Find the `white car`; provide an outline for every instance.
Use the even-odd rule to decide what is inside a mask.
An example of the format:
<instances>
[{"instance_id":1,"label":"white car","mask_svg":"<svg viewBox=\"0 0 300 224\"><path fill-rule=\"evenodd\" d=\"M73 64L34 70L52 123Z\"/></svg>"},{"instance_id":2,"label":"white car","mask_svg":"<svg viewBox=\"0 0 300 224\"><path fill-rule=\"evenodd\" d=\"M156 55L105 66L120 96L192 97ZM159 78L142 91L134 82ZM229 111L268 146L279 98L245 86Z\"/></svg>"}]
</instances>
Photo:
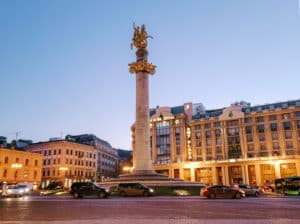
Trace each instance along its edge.
<instances>
[{"instance_id":1,"label":"white car","mask_svg":"<svg viewBox=\"0 0 300 224\"><path fill-rule=\"evenodd\" d=\"M17 185L9 185L6 190L6 194L4 194L2 195L7 197L9 196L13 196L20 197L26 194L26 191L24 187L21 187Z\"/></svg>"}]
</instances>

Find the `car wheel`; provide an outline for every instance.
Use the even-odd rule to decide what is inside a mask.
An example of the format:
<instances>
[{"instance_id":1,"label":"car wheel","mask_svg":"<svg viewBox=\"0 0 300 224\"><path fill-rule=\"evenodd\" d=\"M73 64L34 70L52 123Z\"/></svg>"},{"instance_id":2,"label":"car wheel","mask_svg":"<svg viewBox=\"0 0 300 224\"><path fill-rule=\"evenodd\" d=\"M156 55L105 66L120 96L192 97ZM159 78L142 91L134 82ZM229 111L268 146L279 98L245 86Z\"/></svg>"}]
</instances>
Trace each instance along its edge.
<instances>
[{"instance_id":1,"label":"car wheel","mask_svg":"<svg viewBox=\"0 0 300 224\"><path fill-rule=\"evenodd\" d=\"M126 195L126 194L123 190L121 193L120 191L120 196L125 197Z\"/></svg>"},{"instance_id":2,"label":"car wheel","mask_svg":"<svg viewBox=\"0 0 300 224\"><path fill-rule=\"evenodd\" d=\"M104 191L100 191L102 192L99 192L98 196L101 200L102 199L106 197L106 195Z\"/></svg>"},{"instance_id":3,"label":"car wheel","mask_svg":"<svg viewBox=\"0 0 300 224\"><path fill-rule=\"evenodd\" d=\"M143 196L147 197L150 196L149 192L145 191L144 190Z\"/></svg>"},{"instance_id":4,"label":"car wheel","mask_svg":"<svg viewBox=\"0 0 300 224\"><path fill-rule=\"evenodd\" d=\"M74 199L75 198L79 198L80 196L77 192L73 194Z\"/></svg>"},{"instance_id":5,"label":"car wheel","mask_svg":"<svg viewBox=\"0 0 300 224\"><path fill-rule=\"evenodd\" d=\"M208 196L208 198L215 199L216 197L217 196L213 193L210 193Z\"/></svg>"},{"instance_id":6,"label":"car wheel","mask_svg":"<svg viewBox=\"0 0 300 224\"><path fill-rule=\"evenodd\" d=\"M236 193L235 198L237 199L241 199L241 194L240 193Z\"/></svg>"},{"instance_id":7,"label":"car wheel","mask_svg":"<svg viewBox=\"0 0 300 224\"><path fill-rule=\"evenodd\" d=\"M254 196L257 197L259 196L259 192L255 192Z\"/></svg>"},{"instance_id":8,"label":"car wheel","mask_svg":"<svg viewBox=\"0 0 300 224\"><path fill-rule=\"evenodd\" d=\"M283 192L284 195L287 195L288 193L286 189L284 189Z\"/></svg>"}]
</instances>

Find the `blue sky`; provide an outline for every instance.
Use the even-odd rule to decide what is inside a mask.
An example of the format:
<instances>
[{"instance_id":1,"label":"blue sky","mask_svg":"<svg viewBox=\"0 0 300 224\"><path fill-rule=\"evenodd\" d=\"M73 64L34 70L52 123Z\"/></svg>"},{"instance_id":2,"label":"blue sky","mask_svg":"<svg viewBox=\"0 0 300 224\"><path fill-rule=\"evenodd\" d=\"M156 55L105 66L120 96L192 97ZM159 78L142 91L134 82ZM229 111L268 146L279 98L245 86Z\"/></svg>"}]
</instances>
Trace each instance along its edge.
<instances>
[{"instance_id":1,"label":"blue sky","mask_svg":"<svg viewBox=\"0 0 300 224\"><path fill-rule=\"evenodd\" d=\"M227 106L236 101L243 100L250 102L254 105L295 99L299 99L300 63L300 13L298 0L194 0L177 1L173 0L109 0L47 0L40 1L0 0L0 7L0 135L5 136L10 140L15 137L15 132L20 132L19 137L36 141L44 141L49 138L69 134L92 133L110 142L113 147L131 149L130 127L135 120L135 76L128 73L128 63L135 61L135 54L130 49L134 21L139 25L145 22L148 33L155 38L148 41L149 61L158 66L156 74L150 77L150 106L178 106L186 102L203 103L208 110Z\"/></svg>"}]
</instances>

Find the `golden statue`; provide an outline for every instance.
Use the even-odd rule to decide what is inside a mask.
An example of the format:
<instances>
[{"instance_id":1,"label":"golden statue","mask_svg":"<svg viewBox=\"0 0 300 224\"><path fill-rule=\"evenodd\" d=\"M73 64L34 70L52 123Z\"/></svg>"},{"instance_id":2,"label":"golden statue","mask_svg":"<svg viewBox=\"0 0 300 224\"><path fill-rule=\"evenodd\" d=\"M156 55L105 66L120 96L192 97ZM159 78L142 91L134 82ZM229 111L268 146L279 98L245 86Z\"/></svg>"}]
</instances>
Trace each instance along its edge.
<instances>
[{"instance_id":1,"label":"golden statue","mask_svg":"<svg viewBox=\"0 0 300 224\"><path fill-rule=\"evenodd\" d=\"M145 25L143 24L141 27L141 29L139 26L135 26L135 23L133 26L134 30L134 34L132 39L131 48L132 50L134 46L139 49L145 49L147 46L147 38L153 38L152 36L148 35L145 29Z\"/></svg>"}]
</instances>

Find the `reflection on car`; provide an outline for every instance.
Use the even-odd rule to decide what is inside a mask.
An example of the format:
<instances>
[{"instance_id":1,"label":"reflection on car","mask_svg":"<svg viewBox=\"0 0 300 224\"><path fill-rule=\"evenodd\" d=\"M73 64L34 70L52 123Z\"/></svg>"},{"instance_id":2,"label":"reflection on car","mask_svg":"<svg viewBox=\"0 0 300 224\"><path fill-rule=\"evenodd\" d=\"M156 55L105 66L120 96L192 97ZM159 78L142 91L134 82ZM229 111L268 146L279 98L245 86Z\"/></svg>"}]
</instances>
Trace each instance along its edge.
<instances>
[{"instance_id":1,"label":"reflection on car","mask_svg":"<svg viewBox=\"0 0 300 224\"><path fill-rule=\"evenodd\" d=\"M242 184L235 184L230 187L237 189L240 189L244 191L246 196L254 196L256 197L260 195L259 189L254 187L248 186L250 185Z\"/></svg>"},{"instance_id":2,"label":"reflection on car","mask_svg":"<svg viewBox=\"0 0 300 224\"><path fill-rule=\"evenodd\" d=\"M72 184L70 194L72 194L74 198L81 198L85 196L96 196L99 198L106 198L109 194L109 190L94 183L90 182L77 182Z\"/></svg>"},{"instance_id":3,"label":"reflection on car","mask_svg":"<svg viewBox=\"0 0 300 224\"><path fill-rule=\"evenodd\" d=\"M203 188L200 191L200 195L209 198L235 198L239 199L243 197L245 197L245 192L239 189L235 189L228 186L220 185L214 185L214 186Z\"/></svg>"},{"instance_id":4,"label":"reflection on car","mask_svg":"<svg viewBox=\"0 0 300 224\"><path fill-rule=\"evenodd\" d=\"M40 191L40 194L43 195L59 195L63 194L68 193L63 187L62 183L60 182L51 182L50 184Z\"/></svg>"},{"instance_id":5,"label":"reflection on car","mask_svg":"<svg viewBox=\"0 0 300 224\"><path fill-rule=\"evenodd\" d=\"M139 183L119 183L116 190L118 195L121 196L152 196L154 192L154 190L143 184Z\"/></svg>"}]
</instances>

